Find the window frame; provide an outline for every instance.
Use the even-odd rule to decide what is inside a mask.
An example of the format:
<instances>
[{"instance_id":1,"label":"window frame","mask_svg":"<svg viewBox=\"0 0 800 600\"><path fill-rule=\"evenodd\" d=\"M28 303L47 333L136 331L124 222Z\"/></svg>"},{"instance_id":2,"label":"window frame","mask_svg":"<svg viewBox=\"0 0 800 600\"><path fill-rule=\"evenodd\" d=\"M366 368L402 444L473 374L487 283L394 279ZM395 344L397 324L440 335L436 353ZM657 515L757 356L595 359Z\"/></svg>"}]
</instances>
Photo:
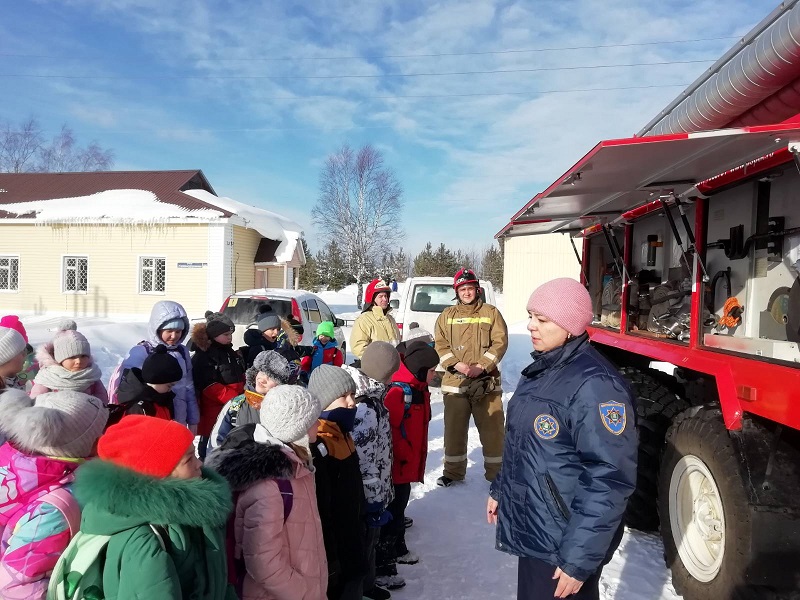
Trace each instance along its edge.
<instances>
[{"instance_id":1,"label":"window frame","mask_svg":"<svg viewBox=\"0 0 800 600\"><path fill-rule=\"evenodd\" d=\"M9 271L8 281L11 282L11 261L16 261L16 289L8 288L0 288L0 293L11 294L20 292L21 267L20 254L0 254L0 259L9 259L9 266L7 267ZM6 267L0 267L0 269L4 269Z\"/></svg>"},{"instance_id":2,"label":"window frame","mask_svg":"<svg viewBox=\"0 0 800 600\"><path fill-rule=\"evenodd\" d=\"M167 260L166 256L150 255L138 255L137 280L137 293L140 295L153 295L162 296L166 295L167 279ZM153 266L147 268L153 270L153 284L157 281L156 273L157 267L157 261L162 260L164 264L164 275L163 279L164 283L164 287L163 291L154 290L143 290L143 276L145 268L143 262L148 259L152 259L154 261Z\"/></svg>"},{"instance_id":3,"label":"window frame","mask_svg":"<svg viewBox=\"0 0 800 600\"><path fill-rule=\"evenodd\" d=\"M68 254L62 255L61 266L61 288L62 294L75 295L84 295L88 294L89 284L89 256L80 254ZM73 259L86 261L86 279L85 290L78 290L80 289L70 290L66 289L67 281L67 273L70 270L67 265L67 259ZM75 268L77 271L78 267L77 262ZM76 276L76 285L77 283L77 274Z\"/></svg>"}]
</instances>

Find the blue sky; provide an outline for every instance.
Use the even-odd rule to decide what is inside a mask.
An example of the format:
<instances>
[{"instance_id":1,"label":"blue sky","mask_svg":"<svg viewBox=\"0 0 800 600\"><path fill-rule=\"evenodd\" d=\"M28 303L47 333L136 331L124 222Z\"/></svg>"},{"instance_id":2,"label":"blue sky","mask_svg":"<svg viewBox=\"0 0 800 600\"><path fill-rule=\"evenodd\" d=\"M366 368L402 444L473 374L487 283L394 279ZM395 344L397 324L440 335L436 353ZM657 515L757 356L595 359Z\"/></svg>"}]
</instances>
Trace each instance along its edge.
<instances>
[{"instance_id":1,"label":"blue sky","mask_svg":"<svg viewBox=\"0 0 800 600\"><path fill-rule=\"evenodd\" d=\"M631 136L777 5L777 0L666 0L659 2L624 0L570 0L525 2L509 0L310 0L300 3L269 1L62 0L30 2L7 2L0 23L0 120L18 122L33 114L52 136L67 122L83 144L93 139L116 152L116 169L202 169L218 193L284 214L303 225L313 251L318 248L309 213L318 196L318 174L326 156L346 142L355 147L369 142L380 148L404 187L406 250L416 254L428 240L466 249L485 247L510 216L601 139ZM599 67L633 63L673 63L649 66Z\"/></svg>"}]
</instances>

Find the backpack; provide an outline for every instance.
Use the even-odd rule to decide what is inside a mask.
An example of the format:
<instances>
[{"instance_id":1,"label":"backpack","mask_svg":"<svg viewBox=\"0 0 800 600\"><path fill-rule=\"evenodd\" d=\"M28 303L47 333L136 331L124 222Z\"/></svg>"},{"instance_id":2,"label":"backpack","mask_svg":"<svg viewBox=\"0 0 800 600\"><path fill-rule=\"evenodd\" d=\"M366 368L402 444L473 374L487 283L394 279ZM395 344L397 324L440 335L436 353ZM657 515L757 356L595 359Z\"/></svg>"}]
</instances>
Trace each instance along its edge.
<instances>
[{"instance_id":1,"label":"backpack","mask_svg":"<svg viewBox=\"0 0 800 600\"><path fill-rule=\"evenodd\" d=\"M228 581L234 587L238 597L243 598L243 585L246 573L246 566L242 554L236 555L235 528L235 520L236 512L235 507L228 520L226 528L226 551L228 566ZM293 506L293 489L290 479L274 479L277 485L283 501L283 521L285 525ZM236 507L238 500L238 493L233 494L233 506Z\"/></svg>"},{"instance_id":2,"label":"backpack","mask_svg":"<svg viewBox=\"0 0 800 600\"><path fill-rule=\"evenodd\" d=\"M94 600L103 598L103 574L107 548L112 536L86 533L78 531L72 539L64 552L58 560L51 575L48 586L46 600ZM162 550L166 550L165 538L168 539L167 532L151 524L150 527L157 538Z\"/></svg>"},{"instance_id":3,"label":"backpack","mask_svg":"<svg viewBox=\"0 0 800 600\"><path fill-rule=\"evenodd\" d=\"M410 418L410 408L412 404L420 404L424 403L424 397L421 398L422 394L419 390L413 390L409 384L404 382L391 382L388 388L396 387L402 389L404 394L404 411L400 426L400 431L403 439L407 439L407 433L405 427L405 420Z\"/></svg>"}]
</instances>

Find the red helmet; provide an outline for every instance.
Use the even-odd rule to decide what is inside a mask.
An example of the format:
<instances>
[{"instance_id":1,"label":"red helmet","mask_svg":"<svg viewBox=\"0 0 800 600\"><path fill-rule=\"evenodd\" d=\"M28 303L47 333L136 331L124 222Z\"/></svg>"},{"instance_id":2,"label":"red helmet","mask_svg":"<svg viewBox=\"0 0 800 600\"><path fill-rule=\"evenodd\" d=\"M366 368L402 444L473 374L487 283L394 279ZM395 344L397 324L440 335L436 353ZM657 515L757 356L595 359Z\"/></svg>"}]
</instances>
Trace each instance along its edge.
<instances>
[{"instance_id":1,"label":"red helmet","mask_svg":"<svg viewBox=\"0 0 800 600\"><path fill-rule=\"evenodd\" d=\"M365 304L372 304L374 298L376 294L383 292L391 293L391 288L383 279L375 279L370 282L366 288L364 298Z\"/></svg>"},{"instance_id":2,"label":"red helmet","mask_svg":"<svg viewBox=\"0 0 800 600\"><path fill-rule=\"evenodd\" d=\"M472 283L479 285L479 281L477 277L474 272L470 269L466 268L461 268L456 274L453 281L453 288L457 290L461 286L465 284Z\"/></svg>"}]
</instances>

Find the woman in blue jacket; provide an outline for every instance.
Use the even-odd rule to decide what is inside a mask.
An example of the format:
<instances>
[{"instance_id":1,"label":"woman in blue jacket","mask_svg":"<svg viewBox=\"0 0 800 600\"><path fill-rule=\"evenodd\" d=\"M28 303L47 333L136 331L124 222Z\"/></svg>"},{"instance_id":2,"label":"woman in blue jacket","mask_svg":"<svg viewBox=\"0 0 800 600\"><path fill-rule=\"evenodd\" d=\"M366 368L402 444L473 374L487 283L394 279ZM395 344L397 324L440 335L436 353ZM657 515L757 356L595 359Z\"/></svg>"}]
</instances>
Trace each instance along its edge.
<instances>
[{"instance_id":1,"label":"woman in blue jacket","mask_svg":"<svg viewBox=\"0 0 800 600\"><path fill-rule=\"evenodd\" d=\"M582 284L566 277L545 283L533 292L527 306L530 320L528 326L533 345L532 363L527 367L508 406L506 435L501 472L492 484L487 509L488 522L497 524L497 549L519 556L517 600L564 598L594 600L599 598L598 584L602 568L610 560L622 537L624 511L636 481L637 438L631 392L614 367L590 345L586 329L593 317L591 298Z\"/></svg>"}]
</instances>

